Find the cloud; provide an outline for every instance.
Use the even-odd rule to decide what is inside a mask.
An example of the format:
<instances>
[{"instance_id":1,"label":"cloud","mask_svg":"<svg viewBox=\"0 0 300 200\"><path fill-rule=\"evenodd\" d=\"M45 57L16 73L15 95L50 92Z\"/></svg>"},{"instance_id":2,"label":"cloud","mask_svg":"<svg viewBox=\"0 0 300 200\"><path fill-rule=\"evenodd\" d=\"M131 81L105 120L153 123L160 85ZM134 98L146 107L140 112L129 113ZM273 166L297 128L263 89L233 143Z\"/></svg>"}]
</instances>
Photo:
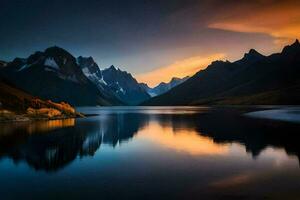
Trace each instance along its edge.
<instances>
[{"instance_id":1,"label":"cloud","mask_svg":"<svg viewBox=\"0 0 300 200\"><path fill-rule=\"evenodd\" d=\"M154 86L158 84L163 81L166 82L171 81L169 80L173 77L180 77L190 76L194 74L200 70L205 68L213 61L217 60L224 59L225 55L226 54L218 53L219 54L215 54L204 56L196 56L177 61L167 66L161 67L152 71L142 74L137 75L136 77L139 82L144 82L148 84L150 86Z\"/></svg>"},{"instance_id":2,"label":"cloud","mask_svg":"<svg viewBox=\"0 0 300 200\"><path fill-rule=\"evenodd\" d=\"M227 8L222 11L215 19L209 22L208 27L210 28L233 31L237 32L254 33L262 33L267 34L275 38L275 42L281 45L295 39L300 37L300 3L293 1L261 1L261 4L241 4L237 6L231 10Z\"/></svg>"}]
</instances>

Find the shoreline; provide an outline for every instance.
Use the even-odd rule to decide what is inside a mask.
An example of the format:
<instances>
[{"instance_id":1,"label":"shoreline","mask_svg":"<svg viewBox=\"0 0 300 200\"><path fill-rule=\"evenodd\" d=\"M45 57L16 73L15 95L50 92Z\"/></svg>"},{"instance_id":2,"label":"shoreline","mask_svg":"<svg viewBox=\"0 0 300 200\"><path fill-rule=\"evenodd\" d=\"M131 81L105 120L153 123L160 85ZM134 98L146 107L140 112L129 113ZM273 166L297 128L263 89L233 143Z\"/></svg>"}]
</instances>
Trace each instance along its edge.
<instances>
[{"instance_id":1,"label":"shoreline","mask_svg":"<svg viewBox=\"0 0 300 200\"><path fill-rule=\"evenodd\" d=\"M278 105L274 106L273 104L268 106L210 106L213 108L226 108L230 107L231 108L249 108L247 113L241 114L249 118L275 120L280 121L300 123L300 107L296 106L290 106L292 105L282 107ZM91 113L83 114L85 113L76 112L72 115L63 114L59 116L48 117L46 116L36 116L28 114L17 114L9 111L0 113L0 123L12 123L25 122L44 121L59 120L72 119L90 117L97 116L100 115L95 113L89 114ZM194 106L197 107L199 106Z\"/></svg>"},{"instance_id":2,"label":"shoreline","mask_svg":"<svg viewBox=\"0 0 300 200\"><path fill-rule=\"evenodd\" d=\"M21 122L26 122L43 121L60 120L71 119L80 118L82 117L76 116L69 117L65 116L63 117L47 118L35 118L26 116L18 115L13 118L9 119L2 119L4 118L0 117L0 123L4 123Z\"/></svg>"},{"instance_id":3,"label":"shoreline","mask_svg":"<svg viewBox=\"0 0 300 200\"><path fill-rule=\"evenodd\" d=\"M33 116L27 114L23 114L5 113L1 113L0 116L0 123L8 123L29 122L42 121L61 120L69 119L82 118L89 116L78 112L77 112L73 115L63 115L59 116L51 117Z\"/></svg>"}]
</instances>

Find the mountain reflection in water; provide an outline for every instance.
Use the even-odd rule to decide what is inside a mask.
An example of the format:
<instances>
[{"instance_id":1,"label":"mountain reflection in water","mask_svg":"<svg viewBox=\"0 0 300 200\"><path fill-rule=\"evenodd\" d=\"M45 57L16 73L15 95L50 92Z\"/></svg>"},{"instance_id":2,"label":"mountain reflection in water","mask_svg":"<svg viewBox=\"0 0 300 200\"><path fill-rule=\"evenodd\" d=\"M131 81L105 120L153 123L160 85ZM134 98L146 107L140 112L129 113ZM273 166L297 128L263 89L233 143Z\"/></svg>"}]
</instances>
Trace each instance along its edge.
<instances>
[{"instance_id":1,"label":"mountain reflection in water","mask_svg":"<svg viewBox=\"0 0 300 200\"><path fill-rule=\"evenodd\" d=\"M102 111L99 116L83 119L74 119L46 121L18 125L4 124L1 125L0 146L0 158L7 157L11 158L16 162L24 161L36 170L56 171L70 163L77 157L89 156L93 156L99 148L101 152L101 144L107 144L113 147L120 146L125 142L131 140L146 140L176 151L188 153L194 155L217 155L226 154L231 151L244 151L244 149L255 157L259 155L263 150L270 146L284 149L289 154L299 156L299 146L297 143L297 135L298 125L286 123L261 120L249 119L241 116L239 111L232 109L214 109L191 108L189 109L169 109L152 111L134 110L125 111L123 110L110 112L106 110Z\"/></svg>"},{"instance_id":2,"label":"mountain reflection in water","mask_svg":"<svg viewBox=\"0 0 300 200\"><path fill-rule=\"evenodd\" d=\"M206 136L202 136L196 131L192 129L186 129L174 130L172 126L162 126L156 122L150 122L147 126L139 131L138 138L142 138L159 144L165 147L173 149L173 150L185 152L194 155L211 155L226 154L229 150L229 144L220 144L214 143L212 139Z\"/></svg>"}]
</instances>

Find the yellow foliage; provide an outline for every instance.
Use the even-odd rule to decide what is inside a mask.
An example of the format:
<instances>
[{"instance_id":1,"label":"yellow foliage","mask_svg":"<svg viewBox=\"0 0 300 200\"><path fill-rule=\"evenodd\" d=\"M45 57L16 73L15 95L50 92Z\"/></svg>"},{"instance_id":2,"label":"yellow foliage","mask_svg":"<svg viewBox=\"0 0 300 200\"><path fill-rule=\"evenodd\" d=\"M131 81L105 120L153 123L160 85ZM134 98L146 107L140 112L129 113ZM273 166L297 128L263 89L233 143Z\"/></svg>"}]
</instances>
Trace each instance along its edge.
<instances>
[{"instance_id":1,"label":"yellow foliage","mask_svg":"<svg viewBox=\"0 0 300 200\"><path fill-rule=\"evenodd\" d=\"M28 108L27 110L27 114L30 115L38 117L40 116L45 117L52 118L58 116L60 116L62 114L59 110L51 108L44 108L38 109Z\"/></svg>"},{"instance_id":2,"label":"yellow foliage","mask_svg":"<svg viewBox=\"0 0 300 200\"><path fill-rule=\"evenodd\" d=\"M71 114L75 114L75 110L72 106L67 103L63 102L59 103L52 102L51 100L46 101L52 106L59 110L63 111L63 112Z\"/></svg>"}]
</instances>

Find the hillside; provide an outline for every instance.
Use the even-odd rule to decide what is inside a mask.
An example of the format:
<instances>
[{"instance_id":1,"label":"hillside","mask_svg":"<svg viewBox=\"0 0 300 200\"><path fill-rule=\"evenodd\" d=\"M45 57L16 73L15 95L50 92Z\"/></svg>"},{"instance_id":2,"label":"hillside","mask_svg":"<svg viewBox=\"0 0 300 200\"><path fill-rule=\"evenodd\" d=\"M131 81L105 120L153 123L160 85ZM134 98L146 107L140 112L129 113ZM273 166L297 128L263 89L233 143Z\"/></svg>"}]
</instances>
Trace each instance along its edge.
<instances>
[{"instance_id":1,"label":"hillside","mask_svg":"<svg viewBox=\"0 0 300 200\"><path fill-rule=\"evenodd\" d=\"M67 103L64 102L58 103L53 102L49 100L42 100L29 94L24 91L17 88L8 82L0 79L0 121L8 121L16 119L22 120L29 120L34 118L37 119L53 119L68 118L72 117L81 116L81 114L77 113L74 108Z\"/></svg>"},{"instance_id":2,"label":"hillside","mask_svg":"<svg viewBox=\"0 0 300 200\"><path fill-rule=\"evenodd\" d=\"M175 87L166 93L162 95L153 98L143 103L143 105L192 105L215 104L245 104L249 105L258 104L300 104L300 45L298 39L294 44L284 47L282 52L266 56L262 55L252 48L243 58L235 62L223 61L216 61L212 63L204 70L200 71L183 83Z\"/></svg>"}]
</instances>

